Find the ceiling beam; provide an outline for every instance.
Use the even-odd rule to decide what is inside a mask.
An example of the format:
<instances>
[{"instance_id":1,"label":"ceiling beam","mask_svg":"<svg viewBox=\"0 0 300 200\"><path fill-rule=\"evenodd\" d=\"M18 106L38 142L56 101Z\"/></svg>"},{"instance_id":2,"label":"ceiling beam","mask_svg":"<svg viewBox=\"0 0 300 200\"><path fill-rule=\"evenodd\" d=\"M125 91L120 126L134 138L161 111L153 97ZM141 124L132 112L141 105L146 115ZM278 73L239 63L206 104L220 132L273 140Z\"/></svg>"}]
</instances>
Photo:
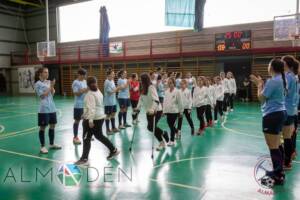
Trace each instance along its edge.
<instances>
[{"instance_id":1,"label":"ceiling beam","mask_svg":"<svg viewBox=\"0 0 300 200\"><path fill-rule=\"evenodd\" d=\"M26 0L9 0L7 1L11 2L27 6L31 6L39 8L45 7L42 5L37 3L29 2Z\"/></svg>"}]
</instances>

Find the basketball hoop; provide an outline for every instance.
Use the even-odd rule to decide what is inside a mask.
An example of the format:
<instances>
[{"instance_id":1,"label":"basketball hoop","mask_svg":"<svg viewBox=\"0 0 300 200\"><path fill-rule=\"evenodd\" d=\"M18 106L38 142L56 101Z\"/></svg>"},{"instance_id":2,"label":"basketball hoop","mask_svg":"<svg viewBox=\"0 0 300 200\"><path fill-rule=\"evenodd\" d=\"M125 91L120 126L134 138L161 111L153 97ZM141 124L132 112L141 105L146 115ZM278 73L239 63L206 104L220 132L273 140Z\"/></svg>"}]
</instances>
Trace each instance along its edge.
<instances>
[{"instance_id":1,"label":"basketball hoop","mask_svg":"<svg viewBox=\"0 0 300 200\"><path fill-rule=\"evenodd\" d=\"M56 48L55 41L51 41L47 42L47 41L45 42L38 42L37 45L37 56L40 61L43 62L45 61L45 58L50 57L55 57L56 55Z\"/></svg>"}]
</instances>

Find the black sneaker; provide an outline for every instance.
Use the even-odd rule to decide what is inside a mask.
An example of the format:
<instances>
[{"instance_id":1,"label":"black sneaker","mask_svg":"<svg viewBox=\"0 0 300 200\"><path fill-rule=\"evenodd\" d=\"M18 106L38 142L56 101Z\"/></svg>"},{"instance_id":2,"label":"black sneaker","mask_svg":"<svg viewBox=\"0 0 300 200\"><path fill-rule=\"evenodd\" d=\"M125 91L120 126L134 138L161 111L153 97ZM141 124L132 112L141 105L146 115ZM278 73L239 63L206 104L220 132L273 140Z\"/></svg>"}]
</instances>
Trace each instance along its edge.
<instances>
[{"instance_id":1,"label":"black sneaker","mask_svg":"<svg viewBox=\"0 0 300 200\"><path fill-rule=\"evenodd\" d=\"M87 166L88 164L88 159L81 159L76 162L73 164L80 166Z\"/></svg>"},{"instance_id":2,"label":"black sneaker","mask_svg":"<svg viewBox=\"0 0 300 200\"><path fill-rule=\"evenodd\" d=\"M193 128L191 131L191 135L194 136L195 134L195 130Z\"/></svg>"},{"instance_id":3,"label":"black sneaker","mask_svg":"<svg viewBox=\"0 0 300 200\"><path fill-rule=\"evenodd\" d=\"M113 152L110 152L109 156L106 158L109 160L113 159L115 156L119 155L120 151L116 148Z\"/></svg>"},{"instance_id":4,"label":"black sneaker","mask_svg":"<svg viewBox=\"0 0 300 200\"><path fill-rule=\"evenodd\" d=\"M170 142L169 141L169 139L168 132L166 131L163 132L163 137L166 143Z\"/></svg>"}]
</instances>

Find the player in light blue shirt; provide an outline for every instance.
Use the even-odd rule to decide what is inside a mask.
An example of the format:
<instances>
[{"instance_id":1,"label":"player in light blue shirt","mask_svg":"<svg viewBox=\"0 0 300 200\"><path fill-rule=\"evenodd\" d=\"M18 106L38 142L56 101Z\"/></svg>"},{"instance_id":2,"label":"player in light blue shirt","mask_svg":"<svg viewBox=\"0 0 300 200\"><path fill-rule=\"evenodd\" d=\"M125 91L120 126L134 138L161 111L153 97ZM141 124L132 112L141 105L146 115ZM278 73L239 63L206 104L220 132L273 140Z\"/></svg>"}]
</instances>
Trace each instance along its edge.
<instances>
[{"instance_id":1,"label":"player in light blue shirt","mask_svg":"<svg viewBox=\"0 0 300 200\"><path fill-rule=\"evenodd\" d=\"M104 83L104 108L106 116L106 119L105 119L107 134L111 134L119 132L119 129L116 128L115 123L115 116L117 109L116 92L118 92L118 88L115 85L114 79L115 75L114 71L112 70L108 70L107 73L107 78ZM112 129L110 129L110 128L110 123L111 121Z\"/></svg>"},{"instance_id":2,"label":"player in light blue shirt","mask_svg":"<svg viewBox=\"0 0 300 200\"><path fill-rule=\"evenodd\" d=\"M262 103L262 108L263 120L262 118L263 131L265 136L266 142L269 148L273 165L273 171L267 172L265 176L261 178L261 184L266 185L269 179L274 180L275 185L280 185L284 184L285 178L283 167L283 156L281 150L279 149L280 143L280 139L281 133L286 116L285 100L285 94L287 91L287 87L286 80L284 72L284 63L279 59L273 59L270 63L268 69L269 75L273 77L267 81L264 86L264 81L259 77L254 76L256 75L251 75L251 80L257 87L257 94L258 98Z\"/></svg>"},{"instance_id":3,"label":"player in light blue shirt","mask_svg":"<svg viewBox=\"0 0 300 200\"><path fill-rule=\"evenodd\" d=\"M295 129L295 120L297 119L298 105L298 81L296 77L296 74L298 74L298 69L299 65L295 58L292 56L284 56L282 59L285 65L285 75L286 77L288 90L285 99L285 104L287 112L287 118L284 124L283 130L284 146L284 151L285 155L284 156L285 159L284 164L284 168L289 171L292 167L293 142L292 139L293 133Z\"/></svg>"},{"instance_id":4,"label":"player in light blue shirt","mask_svg":"<svg viewBox=\"0 0 300 200\"><path fill-rule=\"evenodd\" d=\"M119 129L124 129L128 127L132 127L127 123L127 110L130 105L129 86L129 81L127 78L127 72L124 70L122 70L118 72L118 79L119 77L117 84L119 89L118 98L120 109L118 116L119 122ZM122 118L123 120L123 125L122 122Z\"/></svg>"},{"instance_id":5,"label":"player in light blue shirt","mask_svg":"<svg viewBox=\"0 0 300 200\"><path fill-rule=\"evenodd\" d=\"M53 96L55 92L54 85L55 87L55 79L52 81L48 80L49 74L48 69L44 67L38 69L35 76L35 90L37 95L40 99L41 100L38 114L38 126L40 127L39 132L39 138L41 146L40 153L44 154L48 154L48 150L45 146L45 130L48 125L50 126L49 129L49 138L50 144L49 148L52 149L61 149L61 147L55 144L54 145L55 131L55 126L57 122L56 112L56 108L53 100Z\"/></svg>"},{"instance_id":6,"label":"player in light blue shirt","mask_svg":"<svg viewBox=\"0 0 300 200\"><path fill-rule=\"evenodd\" d=\"M158 75L157 80L157 85L156 87L160 103L163 104L165 93L165 87L162 80L162 76L160 75Z\"/></svg>"},{"instance_id":7,"label":"player in light blue shirt","mask_svg":"<svg viewBox=\"0 0 300 200\"><path fill-rule=\"evenodd\" d=\"M78 76L77 79L73 81L72 88L73 93L75 97L74 107L73 116L74 120L73 127L73 143L76 145L82 144L79 138L78 137L78 133L79 123L80 123L83 112L83 108L84 100L85 95L88 90L87 88L87 84L85 79L86 77L86 70L82 68L80 68L77 73Z\"/></svg>"}]
</instances>

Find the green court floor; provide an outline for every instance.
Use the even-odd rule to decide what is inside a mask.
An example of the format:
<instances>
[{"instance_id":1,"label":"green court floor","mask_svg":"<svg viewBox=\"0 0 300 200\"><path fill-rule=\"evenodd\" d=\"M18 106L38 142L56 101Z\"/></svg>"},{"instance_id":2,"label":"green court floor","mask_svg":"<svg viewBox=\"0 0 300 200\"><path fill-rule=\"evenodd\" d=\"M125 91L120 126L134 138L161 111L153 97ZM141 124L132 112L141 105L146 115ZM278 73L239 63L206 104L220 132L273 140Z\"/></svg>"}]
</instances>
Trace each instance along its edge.
<instances>
[{"instance_id":1,"label":"green court floor","mask_svg":"<svg viewBox=\"0 0 300 200\"><path fill-rule=\"evenodd\" d=\"M166 200L177 199L181 200L212 199L264 200L268 199L285 200L300 199L300 161L294 161L293 170L287 173L287 181L284 186L276 187L272 190L261 186L255 181L262 175L261 166L270 167L267 156L268 152L261 130L261 114L258 104L238 104L234 112L229 114L223 123L207 129L204 136L191 136L187 122L184 120L182 137L173 148L168 147L165 151L154 153L154 163L151 158L152 135L146 129L146 123L144 113L140 115L140 122L138 126L109 137L112 142L122 151L116 160L106 161L107 151L104 146L97 141L93 141L90 156L90 167L77 168L71 164L78 159L82 151L82 145L74 146L72 142L72 128L73 102L72 98L56 97L55 101L58 111L58 122L56 130L56 142L64 147L62 151L50 151L48 155L39 155L39 143L37 131L37 120L38 100L34 97L0 97L0 199L18 199L22 200L37 199L141 199ZM131 154L129 151L130 141L135 131L134 145ZM162 118L160 126L167 130L166 120ZM193 112L194 123L198 124L195 113Z\"/></svg>"}]
</instances>

